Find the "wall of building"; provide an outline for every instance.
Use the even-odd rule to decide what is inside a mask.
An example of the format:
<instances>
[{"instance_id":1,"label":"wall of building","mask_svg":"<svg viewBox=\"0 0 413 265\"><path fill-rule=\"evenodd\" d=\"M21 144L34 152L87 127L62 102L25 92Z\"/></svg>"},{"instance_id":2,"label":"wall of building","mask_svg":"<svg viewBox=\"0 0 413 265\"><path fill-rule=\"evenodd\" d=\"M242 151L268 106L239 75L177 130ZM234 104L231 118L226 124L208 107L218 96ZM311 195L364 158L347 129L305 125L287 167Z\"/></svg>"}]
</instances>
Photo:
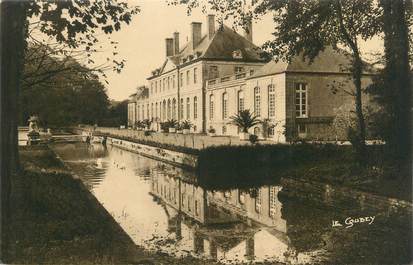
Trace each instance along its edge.
<instances>
[{"instance_id":1,"label":"wall of building","mask_svg":"<svg viewBox=\"0 0 413 265\"><path fill-rule=\"evenodd\" d=\"M264 129L262 125L257 126L261 132L257 135L260 137L266 136L277 142L285 142L286 104L286 78L285 73L257 78L247 80L246 84L247 90L246 96L247 98L247 107L250 111L255 113L255 88L259 88L260 96L260 113L259 117L262 121L268 119L269 123L274 126L272 133L264 132ZM269 102L269 92L272 85L275 90L275 115L270 115ZM249 133L254 133L255 128L251 128Z\"/></svg>"},{"instance_id":2,"label":"wall of building","mask_svg":"<svg viewBox=\"0 0 413 265\"><path fill-rule=\"evenodd\" d=\"M354 97L344 91L354 91L354 86L349 74L304 73L288 73L286 79L287 90L286 91L286 118L287 138L291 140L296 137L310 139L335 140L336 136L332 126L332 122L337 113L339 108L345 104L353 108L354 104ZM296 117L295 92L295 86L298 82L307 84L307 117L302 118ZM370 76L367 75L362 78L362 88L366 88L372 81ZM371 104L368 94L363 93L363 105ZM299 124L305 128L305 133L302 134L297 131ZM335 87L337 92L332 92Z\"/></svg>"},{"instance_id":3,"label":"wall of building","mask_svg":"<svg viewBox=\"0 0 413 265\"><path fill-rule=\"evenodd\" d=\"M260 106L259 119L264 120L268 119L269 124L274 125L273 132L269 135L263 131L265 126L261 125L257 125L248 131L252 134L257 134L261 139L265 136L277 142L285 142L284 130L286 110L285 101L285 74L280 74L276 75L247 80L244 78L240 79L232 78L229 82L216 83L212 85L208 85L206 95L206 112L207 128L214 128L218 134L234 135L238 135L238 128L231 123L230 117L239 112L240 109L239 96L243 92L244 104L243 110L248 109L252 114L255 110L255 88L259 88ZM270 115L269 110L269 87L274 85L275 93L275 115ZM224 94L227 99L227 116L223 115L223 100ZM211 116L211 95L214 99L214 111L213 116Z\"/></svg>"},{"instance_id":4,"label":"wall of building","mask_svg":"<svg viewBox=\"0 0 413 265\"><path fill-rule=\"evenodd\" d=\"M183 121L189 121L193 126L190 131L197 133L202 132L202 93L205 76L203 72L203 61L198 61L198 62L185 66L179 69L180 81L181 85L180 86L179 96L180 104L179 110L181 111L181 116L176 120ZM196 112L194 111L195 107L194 103L196 97ZM181 105L181 100L183 100L183 105ZM196 113L196 116L193 115Z\"/></svg>"}]
</instances>

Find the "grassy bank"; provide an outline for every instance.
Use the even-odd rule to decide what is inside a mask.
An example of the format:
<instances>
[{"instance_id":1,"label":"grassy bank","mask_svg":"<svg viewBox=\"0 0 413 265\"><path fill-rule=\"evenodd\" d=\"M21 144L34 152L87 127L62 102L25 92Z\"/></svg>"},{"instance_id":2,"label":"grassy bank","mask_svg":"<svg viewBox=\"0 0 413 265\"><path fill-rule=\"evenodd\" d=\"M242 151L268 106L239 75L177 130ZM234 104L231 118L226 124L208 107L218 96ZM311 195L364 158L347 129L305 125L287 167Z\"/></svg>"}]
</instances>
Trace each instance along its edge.
<instances>
[{"instance_id":1,"label":"grassy bank","mask_svg":"<svg viewBox=\"0 0 413 265\"><path fill-rule=\"evenodd\" d=\"M266 145L244 146L227 146L211 147L201 151L199 155L199 173L202 184L212 187L217 186L239 187L248 186L252 183L261 185L266 184L275 184L282 177L290 177L310 180L351 187L382 195L411 201L411 165L401 165L396 161L384 156L383 146L368 146L368 153L363 161L356 161L354 152L351 146L341 146L329 144L318 145L310 144L298 144L296 145Z\"/></svg>"},{"instance_id":2,"label":"grassy bank","mask_svg":"<svg viewBox=\"0 0 413 265\"><path fill-rule=\"evenodd\" d=\"M82 183L71 175L50 149L41 146L37 147L25 147L20 149L20 156L23 169L21 173L13 179L11 205L12 210L10 226L6 227L12 241L8 255L9 263L20 264L160 264L205 264L205 262L196 260L190 257L180 259L170 257L161 253L149 253L136 246L129 237L85 188Z\"/></svg>"},{"instance_id":3,"label":"grassy bank","mask_svg":"<svg viewBox=\"0 0 413 265\"><path fill-rule=\"evenodd\" d=\"M12 188L12 220L9 230L13 243L10 250L10 258L13 263L19 263L37 264L42 263L65 264L113 264L126 263L136 247L126 234L122 232L105 212L100 211L82 187L80 181L73 179L60 162L48 148L42 147L28 147L20 150L20 155L23 168L22 172L13 179Z\"/></svg>"}]
</instances>

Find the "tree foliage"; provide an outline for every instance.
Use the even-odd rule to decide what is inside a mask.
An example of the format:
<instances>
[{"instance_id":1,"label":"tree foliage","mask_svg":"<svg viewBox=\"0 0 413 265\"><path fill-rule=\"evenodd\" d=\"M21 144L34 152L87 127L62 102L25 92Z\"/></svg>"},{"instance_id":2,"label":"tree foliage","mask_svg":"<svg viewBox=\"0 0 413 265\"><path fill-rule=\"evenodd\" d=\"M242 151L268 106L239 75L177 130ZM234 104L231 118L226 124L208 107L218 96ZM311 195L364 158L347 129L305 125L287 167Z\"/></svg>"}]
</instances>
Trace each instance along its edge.
<instances>
[{"instance_id":1,"label":"tree foliage","mask_svg":"<svg viewBox=\"0 0 413 265\"><path fill-rule=\"evenodd\" d=\"M39 53L42 55L34 59L26 60L24 67L22 89L20 94L21 112L21 125L26 125L28 117L34 114L39 115L40 119L44 126L65 126L76 123L84 123L91 124L98 123L107 114L109 102L106 93L105 88L96 75L91 73L89 69L81 65L72 58L61 58L46 54L49 50L47 46L43 45L36 45L28 48L27 54L33 55Z\"/></svg>"},{"instance_id":2,"label":"tree foliage","mask_svg":"<svg viewBox=\"0 0 413 265\"><path fill-rule=\"evenodd\" d=\"M387 143L387 150L391 156L396 157L397 161L407 161L411 166L411 160L412 114L411 110L412 98L412 70L411 66L412 58L412 49L411 45L413 37L413 19L412 2L403 0L383 0L378 2L383 11L382 19L384 38L384 68L380 75L375 78L374 82L369 88L369 92L373 95L376 102L382 107L376 115L375 124L378 133L384 138Z\"/></svg>"}]
</instances>

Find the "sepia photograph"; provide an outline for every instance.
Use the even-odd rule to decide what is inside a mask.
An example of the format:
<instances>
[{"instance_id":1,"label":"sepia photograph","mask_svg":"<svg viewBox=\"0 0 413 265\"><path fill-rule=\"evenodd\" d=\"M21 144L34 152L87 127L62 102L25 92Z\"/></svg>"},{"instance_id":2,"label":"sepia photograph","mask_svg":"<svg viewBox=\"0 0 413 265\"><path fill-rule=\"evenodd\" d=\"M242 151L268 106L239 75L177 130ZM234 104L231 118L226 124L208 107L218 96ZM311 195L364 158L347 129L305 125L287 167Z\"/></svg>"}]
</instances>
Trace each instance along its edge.
<instances>
[{"instance_id":1,"label":"sepia photograph","mask_svg":"<svg viewBox=\"0 0 413 265\"><path fill-rule=\"evenodd\" d=\"M0 140L0 221L0 264L109 265L405 265L413 264L412 142L413 38L413 2L409 0L0 0Z\"/></svg>"}]
</instances>

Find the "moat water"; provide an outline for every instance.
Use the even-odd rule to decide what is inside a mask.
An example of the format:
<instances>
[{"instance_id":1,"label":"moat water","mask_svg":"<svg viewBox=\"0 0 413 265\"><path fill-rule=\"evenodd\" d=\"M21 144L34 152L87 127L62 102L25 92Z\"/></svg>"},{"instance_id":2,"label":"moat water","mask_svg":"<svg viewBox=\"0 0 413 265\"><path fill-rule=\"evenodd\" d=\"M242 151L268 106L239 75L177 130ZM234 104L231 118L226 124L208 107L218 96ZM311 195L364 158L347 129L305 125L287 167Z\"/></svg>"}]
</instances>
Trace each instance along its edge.
<instances>
[{"instance_id":1,"label":"moat water","mask_svg":"<svg viewBox=\"0 0 413 265\"><path fill-rule=\"evenodd\" d=\"M224 189L217 188L213 190L197 185L197 177L194 173L114 147L95 144L74 143L76 144L57 144L52 147L65 162L84 183L136 244L150 251L160 252L175 256L191 255L200 259L217 261L229 264L269 261L273 263L292 264L411 264L411 216L406 213L399 213L385 209L363 209L327 207L319 203L315 204L293 200L283 195L283 188L275 178L273 184L260 187L251 182L251 187Z\"/></svg>"}]
</instances>

